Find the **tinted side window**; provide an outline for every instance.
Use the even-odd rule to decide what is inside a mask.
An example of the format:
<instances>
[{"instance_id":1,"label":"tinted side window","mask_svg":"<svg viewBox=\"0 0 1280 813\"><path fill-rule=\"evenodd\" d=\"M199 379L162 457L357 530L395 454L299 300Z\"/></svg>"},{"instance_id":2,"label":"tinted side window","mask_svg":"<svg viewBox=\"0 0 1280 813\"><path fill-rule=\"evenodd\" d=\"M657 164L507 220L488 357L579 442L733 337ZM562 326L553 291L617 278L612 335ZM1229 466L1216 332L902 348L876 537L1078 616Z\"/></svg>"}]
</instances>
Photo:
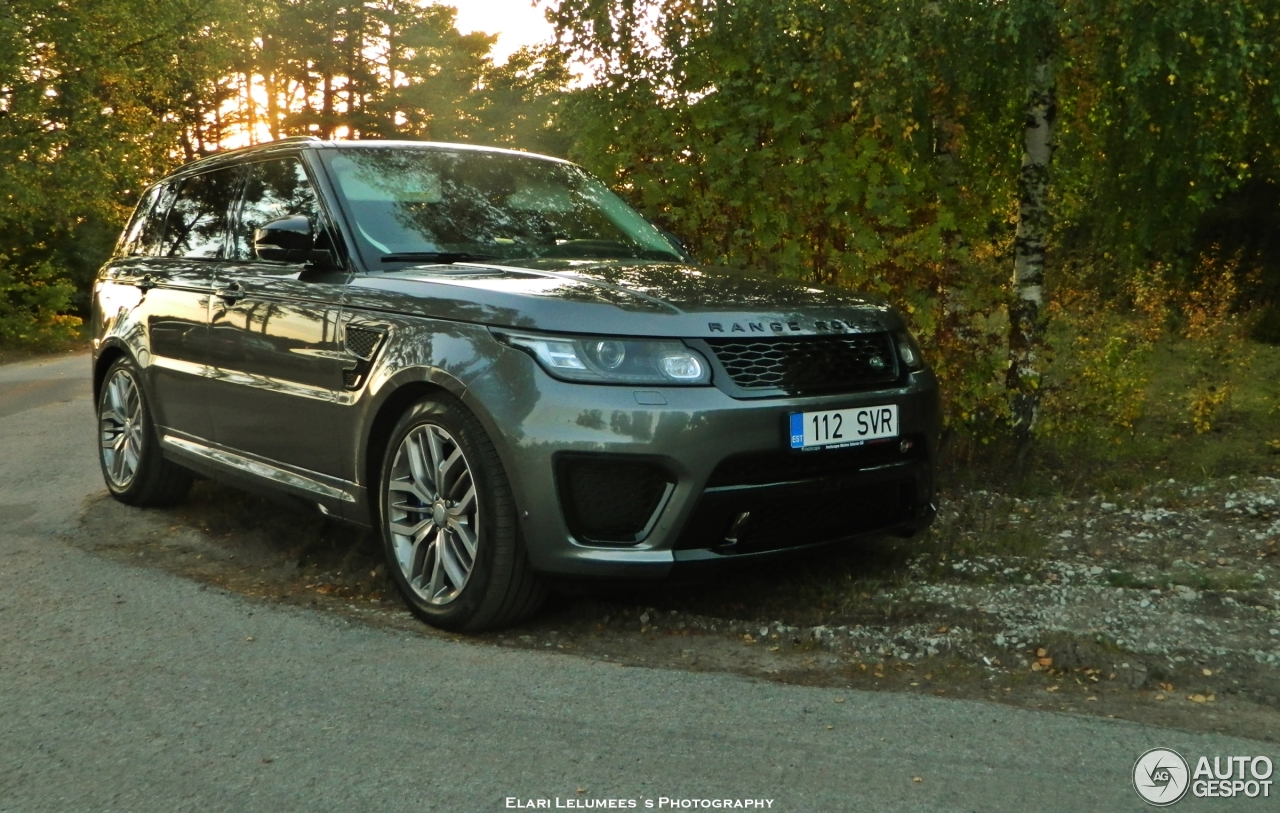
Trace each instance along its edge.
<instances>
[{"instance_id":1,"label":"tinted side window","mask_svg":"<svg viewBox=\"0 0 1280 813\"><path fill-rule=\"evenodd\" d=\"M165 218L174 198L174 188L172 184L155 185L146 193L136 210L133 218L126 230L121 242L120 253L124 255L157 255L164 231Z\"/></svg>"},{"instance_id":2,"label":"tinted side window","mask_svg":"<svg viewBox=\"0 0 1280 813\"><path fill-rule=\"evenodd\" d=\"M182 181L177 198L170 210L160 254L168 257L215 258L222 256L227 224L227 214L235 193L238 168L229 168L190 177Z\"/></svg>"},{"instance_id":3,"label":"tinted side window","mask_svg":"<svg viewBox=\"0 0 1280 813\"><path fill-rule=\"evenodd\" d=\"M314 228L319 229L317 199L299 159L287 158L256 163L248 166L244 193L238 225L235 231L232 258L238 260L256 260L253 248L254 231L269 221L285 216L302 215L308 217Z\"/></svg>"}]
</instances>

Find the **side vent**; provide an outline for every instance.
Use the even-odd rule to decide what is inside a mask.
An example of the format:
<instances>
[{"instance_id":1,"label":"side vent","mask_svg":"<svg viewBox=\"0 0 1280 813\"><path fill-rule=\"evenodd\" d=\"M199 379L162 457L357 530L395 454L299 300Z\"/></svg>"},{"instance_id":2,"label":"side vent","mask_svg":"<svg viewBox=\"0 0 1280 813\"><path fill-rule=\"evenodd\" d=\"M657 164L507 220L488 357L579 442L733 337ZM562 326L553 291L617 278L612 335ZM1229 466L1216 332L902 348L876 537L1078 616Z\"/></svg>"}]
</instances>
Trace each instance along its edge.
<instances>
[{"instance_id":1,"label":"side vent","mask_svg":"<svg viewBox=\"0 0 1280 813\"><path fill-rule=\"evenodd\" d=\"M371 360L377 349L384 335L382 331L362 327L348 326L345 335L346 350L363 360Z\"/></svg>"},{"instance_id":2,"label":"side vent","mask_svg":"<svg viewBox=\"0 0 1280 813\"><path fill-rule=\"evenodd\" d=\"M343 385L346 390L355 390L362 386L372 366L373 361L386 336L386 328L347 325L344 335L344 345L347 352L357 358L356 366L343 370Z\"/></svg>"}]
</instances>

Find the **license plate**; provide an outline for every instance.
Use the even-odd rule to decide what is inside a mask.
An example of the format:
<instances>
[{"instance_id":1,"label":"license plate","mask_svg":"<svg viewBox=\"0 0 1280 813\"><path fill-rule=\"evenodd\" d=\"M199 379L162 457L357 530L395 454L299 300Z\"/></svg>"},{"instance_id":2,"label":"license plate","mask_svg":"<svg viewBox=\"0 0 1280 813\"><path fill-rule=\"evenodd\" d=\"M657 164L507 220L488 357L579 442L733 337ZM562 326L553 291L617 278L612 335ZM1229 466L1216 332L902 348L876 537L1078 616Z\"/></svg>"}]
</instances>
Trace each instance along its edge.
<instances>
[{"instance_id":1,"label":"license plate","mask_svg":"<svg viewBox=\"0 0 1280 813\"><path fill-rule=\"evenodd\" d=\"M895 437L899 434L898 405L893 404L849 409L795 413L790 414L790 444L792 449L805 449L850 446L856 446L871 440Z\"/></svg>"}]
</instances>

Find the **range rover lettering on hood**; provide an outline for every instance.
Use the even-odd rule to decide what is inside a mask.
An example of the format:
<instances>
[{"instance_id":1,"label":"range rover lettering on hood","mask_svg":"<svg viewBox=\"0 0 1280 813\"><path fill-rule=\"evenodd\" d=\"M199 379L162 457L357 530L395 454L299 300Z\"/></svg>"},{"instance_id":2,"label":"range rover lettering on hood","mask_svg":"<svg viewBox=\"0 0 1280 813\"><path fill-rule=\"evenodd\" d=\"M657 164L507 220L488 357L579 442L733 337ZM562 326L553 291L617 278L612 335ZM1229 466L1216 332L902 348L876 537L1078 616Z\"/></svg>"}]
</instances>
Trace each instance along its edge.
<instances>
[{"instance_id":1,"label":"range rover lettering on hood","mask_svg":"<svg viewBox=\"0 0 1280 813\"><path fill-rule=\"evenodd\" d=\"M709 333L767 333L782 334L790 332L804 332L810 330L821 332L861 332L874 331L879 329L875 323L868 321L846 319L842 320L832 319L813 321L810 328L798 321L781 322L777 321L708 322Z\"/></svg>"}]
</instances>

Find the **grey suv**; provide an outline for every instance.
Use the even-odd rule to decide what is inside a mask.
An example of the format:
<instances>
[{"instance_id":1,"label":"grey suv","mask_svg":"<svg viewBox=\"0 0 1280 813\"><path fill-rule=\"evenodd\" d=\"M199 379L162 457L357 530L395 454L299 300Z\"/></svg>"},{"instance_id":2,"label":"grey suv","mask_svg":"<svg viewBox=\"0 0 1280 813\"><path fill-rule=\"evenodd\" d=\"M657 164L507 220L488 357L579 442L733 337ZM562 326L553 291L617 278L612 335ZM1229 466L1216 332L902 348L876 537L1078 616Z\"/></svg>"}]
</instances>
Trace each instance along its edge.
<instances>
[{"instance_id":1,"label":"grey suv","mask_svg":"<svg viewBox=\"0 0 1280 813\"><path fill-rule=\"evenodd\" d=\"M477 630L515 622L537 609L551 576L659 580L680 569L711 567L881 533L912 534L933 519L932 466L939 429L938 389L900 315L882 299L696 264L680 244L579 168L556 158L463 145L294 138L198 160L149 188L95 285L93 363L102 470L111 493L130 505L162 505L182 499L196 474L299 497L330 516L379 530L392 576L410 607L426 622L447 629Z\"/></svg>"}]
</instances>

